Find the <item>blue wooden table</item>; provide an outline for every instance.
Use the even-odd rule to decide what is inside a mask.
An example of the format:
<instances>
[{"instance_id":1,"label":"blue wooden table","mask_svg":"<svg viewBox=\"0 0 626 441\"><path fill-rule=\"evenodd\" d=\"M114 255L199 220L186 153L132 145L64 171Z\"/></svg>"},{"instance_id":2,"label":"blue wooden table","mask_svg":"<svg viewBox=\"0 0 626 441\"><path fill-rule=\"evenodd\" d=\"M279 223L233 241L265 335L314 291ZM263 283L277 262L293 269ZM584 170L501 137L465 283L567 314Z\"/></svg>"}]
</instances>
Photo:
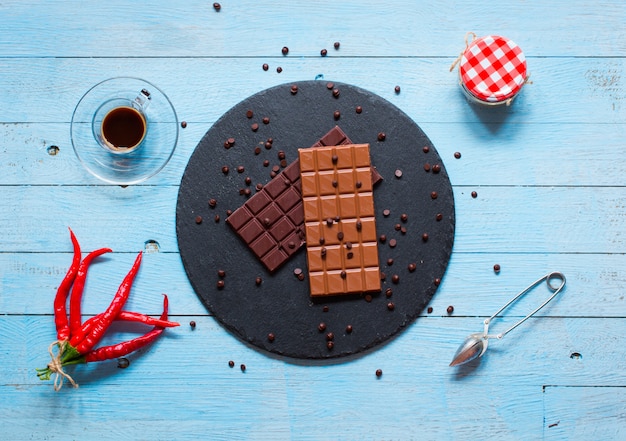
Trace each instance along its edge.
<instances>
[{"instance_id":1,"label":"blue wooden table","mask_svg":"<svg viewBox=\"0 0 626 441\"><path fill-rule=\"evenodd\" d=\"M209 2L5 1L0 4L0 373L0 439L130 439L161 440L186 439L394 439L626 439L626 215L626 156L626 4L618 0L440 2L224 1L218 13ZM218 118L242 99L274 85L317 78L353 84L383 97L407 113L430 137L445 163L454 190L457 224L453 254L445 277L430 305L434 312L423 314L394 340L366 354L336 363L309 363L271 357L248 346L223 329L200 302L187 279L178 251L175 224L176 193L186 164L200 139ZM112 76L142 77L163 89L188 127L180 130L177 149L165 169L143 184L125 187L101 183L82 168L70 143L70 118L79 99L93 85ZM118 369L116 361L77 366L71 373L80 386L55 392L50 382L39 382L34 369L48 364L47 346L56 339L51 302L72 258L67 226L72 227L86 252L107 245L115 252L91 268L82 309L86 317L103 311L139 250L147 251L127 308L159 316L162 292L170 296L170 314L183 325L167 332L153 345L129 357L130 368ZM465 32L503 35L519 43L527 57L532 81L509 108L485 109L467 103L449 67L462 49ZM533 280L554 269L567 275L567 289L537 315L490 348L481 362L460 370L447 367L456 349L468 333L481 331L482 321ZM545 289L513 305L497 324L502 329L520 319L546 295ZM132 335L121 325L106 343Z\"/></svg>"}]
</instances>

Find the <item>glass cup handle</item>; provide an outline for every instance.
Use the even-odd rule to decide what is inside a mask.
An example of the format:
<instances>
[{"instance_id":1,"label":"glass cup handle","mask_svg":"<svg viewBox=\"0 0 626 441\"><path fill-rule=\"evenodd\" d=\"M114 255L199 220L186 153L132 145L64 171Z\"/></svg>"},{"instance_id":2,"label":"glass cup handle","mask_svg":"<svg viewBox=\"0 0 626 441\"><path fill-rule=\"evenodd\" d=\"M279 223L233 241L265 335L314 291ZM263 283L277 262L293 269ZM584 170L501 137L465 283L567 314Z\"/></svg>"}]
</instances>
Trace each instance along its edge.
<instances>
[{"instance_id":1,"label":"glass cup handle","mask_svg":"<svg viewBox=\"0 0 626 441\"><path fill-rule=\"evenodd\" d=\"M134 100L134 103L138 106L140 110L145 111L145 110L148 106L151 100L151 96L150 92L146 89L142 89L141 91Z\"/></svg>"}]
</instances>

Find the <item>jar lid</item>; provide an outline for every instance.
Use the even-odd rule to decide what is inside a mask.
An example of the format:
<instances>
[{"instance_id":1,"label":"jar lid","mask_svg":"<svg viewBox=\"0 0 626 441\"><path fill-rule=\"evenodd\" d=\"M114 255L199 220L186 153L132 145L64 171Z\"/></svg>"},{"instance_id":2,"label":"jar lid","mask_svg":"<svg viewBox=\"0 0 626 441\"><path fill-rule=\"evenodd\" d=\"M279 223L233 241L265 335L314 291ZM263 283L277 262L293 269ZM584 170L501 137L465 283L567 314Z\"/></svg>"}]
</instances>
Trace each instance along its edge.
<instances>
[{"instance_id":1,"label":"jar lid","mask_svg":"<svg viewBox=\"0 0 626 441\"><path fill-rule=\"evenodd\" d=\"M501 102L513 97L523 86L527 77L527 67L525 57L521 49L512 41L504 37L491 35L474 39L464 51L460 61L460 74L461 80L466 89L478 99L489 102Z\"/></svg>"}]
</instances>

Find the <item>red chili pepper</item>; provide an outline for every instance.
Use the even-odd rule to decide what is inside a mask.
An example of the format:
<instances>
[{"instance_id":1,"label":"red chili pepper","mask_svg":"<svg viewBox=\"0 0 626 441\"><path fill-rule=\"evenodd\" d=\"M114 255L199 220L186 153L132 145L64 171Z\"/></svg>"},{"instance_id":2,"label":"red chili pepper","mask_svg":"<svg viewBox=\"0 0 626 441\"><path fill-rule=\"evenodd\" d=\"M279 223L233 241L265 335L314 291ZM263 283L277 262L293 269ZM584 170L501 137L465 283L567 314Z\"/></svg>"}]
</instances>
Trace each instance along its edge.
<instances>
[{"instance_id":1,"label":"red chili pepper","mask_svg":"<svg viewBox=\"0 0 626 441\"><path fill-rule=\"evenodd\" d=\"M80 264L74 283L70 299L70 316L69 320L70 330L70 335L80 332L82 319L81 314L81 300L89 266L94 259L101 255L113 251L109 248L103 248L90 252Z\"/></svg>"},{"instance_id":2,"label":"red chili pepper","mask_svg":"<svg viewBox=\"0 0 626 441\"><path fill-rule=\"evenodd\" d=\"M144 335L128 341L114 345L109 346L105 346L89 352L84 356L87 363L122 357L141 348L154 341L164 330L164 328L160 326L155 326L153 329ZM168 300L167 295L164 295L164 300L163 305L164 309L160 319L163 320L167 320L168 314Z\"/></svg>"},{"instance_id":3,"label":"red chili pepper","mask_svg":"<svg viewBox=\"0 0 626 441\"><path fill-rule=\"evenodd\" d=\"M131 269L122 282L114 298L109 306L100 319L95 322L92 329L76 347L79 354L84 354L91 350L101 339L105 332L121 311L130 294L132 284L141 264L142 256L142 252L140 252L137 257Z\"/></svg>"},{"instance_id":4,"label":"red chili pepper","mask_svg":"<svg viewBox=\"0 0 626 441\"><path fill-rule=\"evenodd\" d=\"M122 321L137 322L151 326L174 327L180 326L179 322L173 322L171 321L158 319L141 313L122 310L118 315L114 321ZM83 324L79 333L72 336L72 342L75 338L79 342L89 333L96 321L101 320L103 314L101 313L86 320Z\"/></svg>"},{"instance_id":5,"label":"red chili pepper","mask_svg":"<svg viewBox=\"0 0 626 441\"><path fill-rule=\"evenodd\" d=\"M73 261L58 289L54 301L54 311L55 323L57 331L57 339L61 341L67 340L70 336L70 332L66 304L70 289L76 277L81 261L81 251L80 246L73 232L69 229L71 239L74 251Z\"/></svg>"}]
</instances>

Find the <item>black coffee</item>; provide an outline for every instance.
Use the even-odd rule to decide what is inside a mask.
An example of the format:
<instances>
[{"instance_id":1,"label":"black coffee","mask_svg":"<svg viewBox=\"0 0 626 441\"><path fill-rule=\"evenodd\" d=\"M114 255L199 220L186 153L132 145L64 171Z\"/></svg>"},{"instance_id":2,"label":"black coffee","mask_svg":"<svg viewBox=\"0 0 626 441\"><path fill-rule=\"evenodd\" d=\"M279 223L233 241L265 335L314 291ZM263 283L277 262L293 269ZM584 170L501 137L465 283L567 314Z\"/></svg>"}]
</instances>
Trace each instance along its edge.
<instances>
[{"instance_id":1,"label":"black coffee","mask_svg":"<svg viewBox=\"0 0 626 441\"><path fill-rule=\"evenodd\" d=\"M146 131L146 123L142 114L137 110L133 108L124 106L115 108L107 113L102 122L102 135L106 141L112 148L121 149L125 149L134 147L142 141Z\"/></svg>"}]
</instances>

